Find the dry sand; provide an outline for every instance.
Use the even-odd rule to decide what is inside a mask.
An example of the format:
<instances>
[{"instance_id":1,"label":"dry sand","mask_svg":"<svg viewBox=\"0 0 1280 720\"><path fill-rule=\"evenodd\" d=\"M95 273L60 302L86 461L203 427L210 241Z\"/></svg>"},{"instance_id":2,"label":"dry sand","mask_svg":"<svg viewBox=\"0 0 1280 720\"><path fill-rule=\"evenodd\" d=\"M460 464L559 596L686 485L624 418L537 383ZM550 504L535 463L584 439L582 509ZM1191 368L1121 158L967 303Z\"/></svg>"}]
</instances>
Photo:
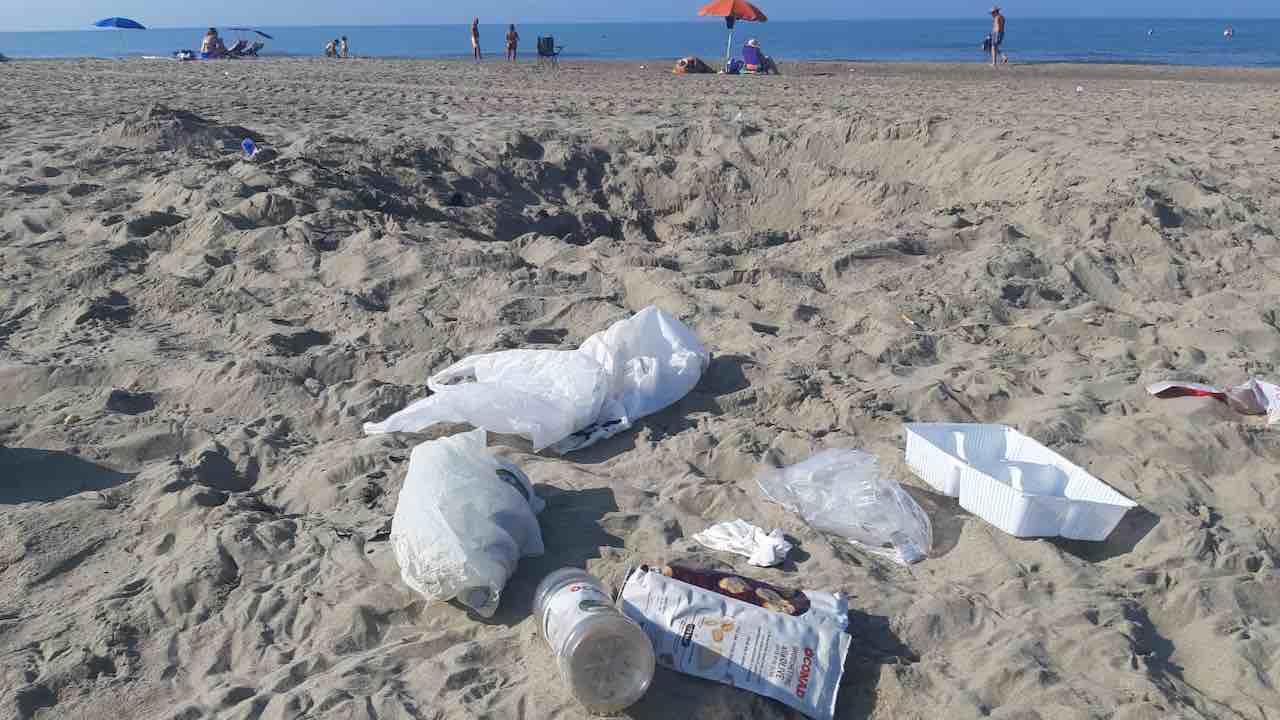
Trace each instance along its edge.
<instances>
[{"instance_id":1,"label":"dry sand","mask_svg":"<svg viewBox=\"0 0 1280 720\"><path fill-rule=\"evenodd\" d=\"M1109 67L794 66L786 78L671 77L668 63L568 64L559 72L466 63L270 61L235 63L17 62L0 67L0 679L0 712L23 718L580 718L529 618L533 586L554 567L580 565L615 583L628 563L685 560L738 569L779 584L849 592L855 638L838 704L839 718L1271 718L1280 717L1279 432L1209 401L1150 401L1141 386L1167 377L1224 383L1280 374L1280 137L1278 73ZM611 441L563 459L513 451L550 503L541 521L549 554L521 564L494 624L481 624L450 604L428 605L401 585L386 533L414 438L362 437L360 427L423 395L429 373L472 352L515 347L574 347L591 333L653 302L684 319L716 354L708 376L686 400ZM1105 544L1012 539L923 487L901 464L903 421L1008 422L1057 449L1140 503ZM930 513L937 542L928 561L904 570L822 537L762 499L752 477L771 447L793 462L820 448L844 446L873 451ZM734 689L661 671L631 718L784 718L782 706ZM782 570L749 570L742 559L698 550L688 538L711 523L739 517L787 531L801 547ZM237 156L246 133L266 149L253 163Z\"/></svg>"}]
</instances>

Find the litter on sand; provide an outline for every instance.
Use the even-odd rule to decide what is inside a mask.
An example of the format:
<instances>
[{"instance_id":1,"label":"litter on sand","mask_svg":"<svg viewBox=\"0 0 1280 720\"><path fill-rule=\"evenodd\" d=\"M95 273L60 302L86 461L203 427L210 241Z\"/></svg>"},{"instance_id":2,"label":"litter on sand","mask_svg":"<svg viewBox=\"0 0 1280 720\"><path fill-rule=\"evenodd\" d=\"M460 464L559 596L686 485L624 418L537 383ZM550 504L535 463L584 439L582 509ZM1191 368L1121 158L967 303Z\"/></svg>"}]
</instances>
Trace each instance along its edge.
<instances>
[{"instance_id":1,"label":"litter on sand","mask_svg":"<svg viewBox=\"0 0 1280 720\"><path fill-rule=\"evenodd\" d=\"M1207 397L1221 401L1240 414L1249 415L1266 415L1268 425L1280 424L1280 386L1254 378L1243 384L1224 389L1196 383L1163 382L1150 385L1147 389L1152 396L1161 399L1167 399L1191 397Z\"/></svg>"},{"instance_id":2,"label":"litter on sand","mask_svg":"<svg viewBox=\"0 0 1280 720\"><path fill-rule=\"evenodd\" d=\"M958 498L961 507L1016 538L1061 536L1070 539L1104 541L1130 508L1137 504L1075 464L1026 435L1004 425L925 423L906 425L906 461L914 472L940 493Z\"/></svg>"},{"instance_id":3,"label":"litter on sand","mask_svg":"<svg viewBox=\"0 0 1280 720\"><path fill-rule=\"evenodd\" d=\"M487 449L484 429L421 444L414 449L392 521L391 540L404 583L433 602L456 599L485 618L494 616L504 587L522 557L543 555L544 545L536 516L546 504L536 495L527 476L519 468L496 457Z\"/></svg>"},{"instance_id":4,"label":"litter on sand","mask_svg":"<svg viewBox=\"0 0 1280 720\"><path fill-rule=\"evenodd\" d=\"M760 488L769 499L798 514L814 529L840 536L867 552L903 564L915 563L927 557L932 545L932 528L928 516L897 482L881 475L878 461L874 456L855 450L827 450L793 466L765 472L756 479Z\"/></svg>"},{"instance_id":5,"label":"litter on sand","mask_svg":"<svg viewBox=\"0 0 1280 720\"><path fill-rule=\"evenodd\" d=\"M833 718L844 662L852 639L847 633L849 600L842 594L791 591L738 576L672 567L659 569L642 566L629 573L618 599L623 612L638 623L652 642L658 664L681 673L722 683L777 700L809 717L824 720Z\"/></svg>"},{"instance_id":6,"label":"litter on sand","mask_svg":"<svg viewBox=\"0 0 1280 720\"><path fill-rule=\"evenodd\" d=\"M651 306L589 338L579 349L571 351L517 350L470 356L428 379L431 394L379 423L365 424L365 433L418 432L440 422L467 423L493 432L528 437L536 452L549 447L558 454L580 449L629 429L635 421L677 402L693 389L710 363L709 353L689 328L657 307Z\"/></svg>"},{"instance_id":7,"label":"litter on sand","mask_svg":"<svg viewBox=\"0 0 1280 720\"><path fill-rule=\"evenodd\" d=\"M791 544L785 540L781 529L775 529L770 533L741 519L714 525L692 536L695 541L711 549L734 553L748 558L748 563L761 567L771 567L782 563L792 548Z\"/></svg>"},{"instance_id":8,"label":"litter on sand","mask_svg":"<svg viewBox=\"0 0 1280 720\"><path fill-rule=\"evenodd\" d=\"M555 656L562 675L571 692L586 709L594 714L613 715L638 701L650 687L655 669L655 654L649 638L633 619L627 617L616 607L605 587L598 579L577 568L565 568L552 573L541 582L535 593L534 611L541 633Z\"/></svg>"}]
</instances>

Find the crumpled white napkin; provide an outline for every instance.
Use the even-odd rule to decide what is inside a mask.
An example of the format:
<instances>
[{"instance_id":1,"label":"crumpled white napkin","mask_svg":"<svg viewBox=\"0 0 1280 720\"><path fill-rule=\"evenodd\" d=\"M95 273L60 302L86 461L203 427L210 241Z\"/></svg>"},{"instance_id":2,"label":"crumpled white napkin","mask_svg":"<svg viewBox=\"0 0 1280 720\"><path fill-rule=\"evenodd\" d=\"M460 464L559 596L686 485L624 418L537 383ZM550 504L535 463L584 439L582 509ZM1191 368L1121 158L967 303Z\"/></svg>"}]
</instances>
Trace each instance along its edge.
<instances>
[{"instance_id":1,"label":"crumpled white napkin","mask_svg":"<svg viewBox=\"0 0 1280 720\"><path fill-rule=\"evenodd\" d=\"M692 536L694 540L708 548L730 552L747 557L750 564L762 567L771 567L783 562L793 546L785 540L780 529L775 529L770 533L741 519L730 522L720 523Z\"/></svg>"}]
</instances>

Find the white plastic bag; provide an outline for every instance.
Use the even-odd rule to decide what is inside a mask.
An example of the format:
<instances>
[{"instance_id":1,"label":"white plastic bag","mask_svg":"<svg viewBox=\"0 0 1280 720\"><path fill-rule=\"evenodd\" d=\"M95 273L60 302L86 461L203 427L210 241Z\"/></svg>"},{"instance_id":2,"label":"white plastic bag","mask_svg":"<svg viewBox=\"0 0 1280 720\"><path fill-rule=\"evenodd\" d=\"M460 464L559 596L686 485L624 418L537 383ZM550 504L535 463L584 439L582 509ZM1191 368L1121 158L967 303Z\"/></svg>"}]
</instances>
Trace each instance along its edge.
<instances>
[{"instance_id":1,"label":"white plastic bag","mask_svg":"<svg viewBox=\"0 0 1280 720\"><path fill-rule=\"evenodd\" d=\"M501 592L521 557L542 555L544 547L536 515L546 504L535 494L528 477L515 466L499 459L486 449L486 431L478 430L422 444L414 449L392 522L391 539L404 583L432 601L446 601L455 598L483 616L491 617L498 607Z\"/></svg>"},{"instance_id":2,"label":"white plastic bag","mask_svg":"<svg viewBox=\"0 0 1280 720\"><path fill-rule=\"evenodd\" d=\"M559 454L579 449L628 429L638 419L679 401L697 384L710 361L709 353L687 326L656 307L651 306L591 337L576 351L540 351L518 350L471 356L433 376L427 383L433 394L392 415L382 423L365 424L365 433L416 432L441 422L467 423L494 432L528 437L536 451L549 447Z\"/></svg>"},{"instance_id":3,"label":"white plastic bag","mask_svg":"<svg viewBox=\"0 0 1280 720\"><path fill-rule=\"evenodd\" d=\"M877 459L868 453L852 450L826 450L794 466L765 472L756 479L760 488L769 499L798 514L814 529L840 536L871 554L886 557L902 564L910 564L926 558L932 546L932 529L928 516L897 482L881 476Z\"/></svg>"},{"instance_id":4,"label":"white plastic bag","mask_svg":"<svg viewBox=\"0 0 1280 720\"><path fill-rule=\"evenodd\" d=\"M786 541L780 528L767 533L762 529L742 519L729 522L720 523L692 536L695 541L709 548L733 553L747 557L750 564L762 567L771 567L782 563L792 548L791 544Z\"/></svg>"}]
</instances>

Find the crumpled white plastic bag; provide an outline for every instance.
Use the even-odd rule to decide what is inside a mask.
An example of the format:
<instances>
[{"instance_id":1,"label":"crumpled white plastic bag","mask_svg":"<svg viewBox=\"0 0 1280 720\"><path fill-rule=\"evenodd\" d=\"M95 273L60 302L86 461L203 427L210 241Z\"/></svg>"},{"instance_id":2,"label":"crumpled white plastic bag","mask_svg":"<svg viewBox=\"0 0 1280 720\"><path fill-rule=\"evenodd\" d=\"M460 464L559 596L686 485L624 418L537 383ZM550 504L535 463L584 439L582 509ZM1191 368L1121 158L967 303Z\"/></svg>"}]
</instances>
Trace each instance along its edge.
<instances>
[{"instance_id":1,"label":"crumpled white plastic bag","mask_svg":"<svg viewBox=\"0 0 1280 720\"><path fill-rule=\"evenodd\" d=\"M1266 415L1268 426L1280 423L1280 386L1253 378L1247 382L1224 390L1211 386L1197 383L1175 382L1163 382L1150 385L1147 389L1150 394L1161 399L1169 399L1183 397L1209 397L1225 403L1236 412L1247 415Z\"/></svg>"},{"instance_id":2,"label":"crumpled white plastic bag","mask_svg":"<svg viewBox=\"0 0 1280 720\"><path fill-rule=\"evenodd\" d=\"M782 563L793 546L786 541L780 528L767 533L762 529L742 519L714 525L692 536L695 541L709 548L733 553L747 557L750 564L762 567L771 567Z\"/></svg>"},{"instance_id":3,"label":"crumpled white plastic bag","mask_svg":"<svg viewBox=\"0 0 1280 720\"><path fill-rule=\"evenodd\" d=\"M544 546L536 515L545 507L526 475L515 466L496 457L486 448L486 431L478 430L422 444L414 449L392 521L391 540L404 583L430 600L445 601L456 598L483 616L491 617L497 609L503 588L522 557L543 555Z\"/></svg>"},{"instance_id":4,"label":"crumpled white plastic bag","mask_svg":"<svg viewBox=\"0 0 1280 720\"><path fill-rule=\"evenodd\" d=\"M365 433L416 432L441 422L465 423L494 432L528 437L536 452L549 447L559 454L583 448L628 429L637 420L677 402L696 386L710 362L710 354L689 328L657 307L651 306L589 338L577 351L517 350L471 356L431 377L427 383L433 394L392 415L383 422L366 424Z\"/></svg>"},{"instance_id":5,"label":"crumpled white plastic bag","mask_svg":"<svg viewBox=\"0 0 1280 720\"><path fill-rule=\"evenodd\" d=\"M928 516L897 482L881 475L877 458L861 451L836 449L823 451L805 461L789 467L767 471L756 478L760 488L769 499L798 514L814 529L840 536L871 554L888 558L905 565L926 559L932 545L932 529Z\"/></svg>"}]
</instances>

